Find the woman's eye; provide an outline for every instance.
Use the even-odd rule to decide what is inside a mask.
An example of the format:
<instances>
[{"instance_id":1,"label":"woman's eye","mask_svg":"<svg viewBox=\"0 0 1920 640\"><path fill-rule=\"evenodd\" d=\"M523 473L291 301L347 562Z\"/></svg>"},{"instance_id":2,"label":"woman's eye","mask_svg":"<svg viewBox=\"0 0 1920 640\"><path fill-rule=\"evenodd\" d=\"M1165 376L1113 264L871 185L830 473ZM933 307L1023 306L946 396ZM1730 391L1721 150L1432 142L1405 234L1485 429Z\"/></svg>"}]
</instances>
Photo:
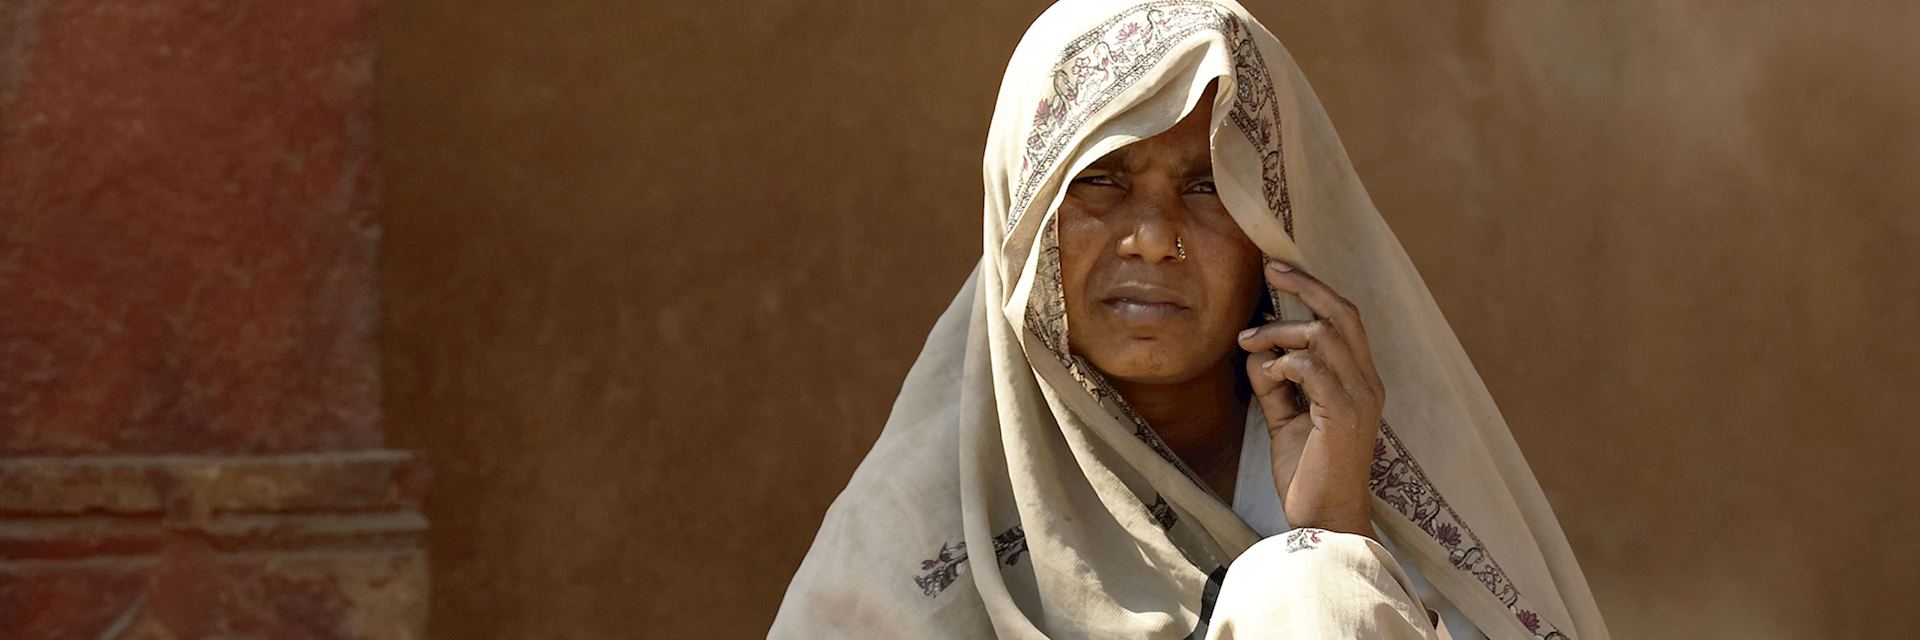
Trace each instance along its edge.
<instances>
[{"instance_id":1,"label":"woman's eye","mask_svg":"<svg viewBox=\"0 0 1920 640\"><path fill-rule=\"evenodd\" d=\"M1103 175L1093 175L1078 178L1072 181L1075 184L1079 184L1091 186L1118 186L1118 183L1111 176Z\"/></svg>"},{"instance_id":2,"label":"woman's eye","mask_svg":"<svg viewBox=\"0 0 1920 640\"><path fill-rule=\"evenodd\" d=\"M1217 194L1216 184L1211 181L1203 181L1194 184L1190 189L1191 192L1205 194Z\"/></svg>"}]
</instances>

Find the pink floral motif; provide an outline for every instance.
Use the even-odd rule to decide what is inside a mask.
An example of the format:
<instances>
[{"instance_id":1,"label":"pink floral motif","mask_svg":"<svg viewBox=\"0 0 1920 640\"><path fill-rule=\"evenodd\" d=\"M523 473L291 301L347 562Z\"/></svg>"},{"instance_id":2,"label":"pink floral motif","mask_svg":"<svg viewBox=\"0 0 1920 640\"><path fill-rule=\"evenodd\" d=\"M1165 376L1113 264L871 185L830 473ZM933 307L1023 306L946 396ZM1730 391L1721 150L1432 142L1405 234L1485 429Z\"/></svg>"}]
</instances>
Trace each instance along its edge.
<instances>
[{"instance_id":1,"label":"pink floral motif","mask_svg":"<svg viewBox=\"0 0 1920 640\"><path fill-rule=\"evenodd\" d=\"M1517 617L1530 632L1538 632L1539 618L1534 612L1527 610L1520 610Z\"/></svg>"},{"instance_id":2,"label":"pink floral motif","mask_svg":"<svg viewBox=\"0 0 1920 640\"><path fill-rule=\"evenodd\" d=\"M1461 540L1459 529L1450 523L1440 523L1434 532L1435 538L1449 547L1455 547L1459 545Z\"/></svg>"},{"instance_id":3,"label":"pink floral motif","mask_svg":"<svg viewBox=\"0 0 1920 640\"><path fill-rule=\"evenodd\" d=\"M923 591L924 595L931 598L942 592L956 582L967 559L965 541L948 544L943 544L933 559L922 560L922 568L927 574L913 578L916 585Z\"/></svg>"},{"instance_id":4,"label":"pink floral motif","mask_svg":"<svg viewBox=\"0 0 1920 640\"><path fill-rule=\"evenodd\" d=\"M1319 534L1324 530L1312 528L1299 528L1288 532L1285 542L1287 551L1291 553L1303 550L1316 549L1321 542Z\"/></svg>"},{"instance_id":5,"label":"pink floral motif","mask_svg":"<svg viewBox=\"0 0 1920 640\"><path fill-rule=\"evenodd\" d=\"M953 558L950 551L947 547L943 547L938 554L937 559L930 559L922 561L922 570L931 570L936 564L953 562Z\"/></svg>"},{"instance_id":6,"label":"pink floral motif","mask_svg":"<svg viewBox=\"0 0 1920 640\"><path fill-rule=\"evenodd\" d=\"M1139 33L1140 27L1138 23L1130 22L1120 30L1117 36L1117 40L1124 41Z\"/></svg>"}]
</instances>

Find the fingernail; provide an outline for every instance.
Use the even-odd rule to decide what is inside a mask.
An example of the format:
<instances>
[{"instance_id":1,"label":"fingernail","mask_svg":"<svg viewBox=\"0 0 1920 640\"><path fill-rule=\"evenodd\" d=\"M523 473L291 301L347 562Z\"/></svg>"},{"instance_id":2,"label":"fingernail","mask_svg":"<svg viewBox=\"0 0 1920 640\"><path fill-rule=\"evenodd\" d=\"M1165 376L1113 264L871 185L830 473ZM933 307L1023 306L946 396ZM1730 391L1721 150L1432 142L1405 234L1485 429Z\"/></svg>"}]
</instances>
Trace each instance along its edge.
<instances>
[{"instance_id":1,"label":"fingernail","mask_svg":"<svg viewBox=\"0 0 1920 640\"><path fill-rule=\"evenodd\" d=\"M1278 361L1278 359L1275 359L1262 364L1262 369L1270 370Z\"/></svg>"},{"instance_id":2,"label":"fingernail","mask_svg":"<svg viewBox=\"0 0 1920 640\"><path fill-rule=\"evenodd\" d=\"M1293 270L1292 266L1285 262L1280 260L1274 260L1268 263L1268 268L1278 272L1289 272Z\"/></svg>"},{"instance_id":3,"label":"fingernail","mask_svg":"<svg viewBox=\"0 0 1920 640\"><path fill-rule=\"evenodd\" d=\"M1239 339L1244 341L1254 336L1257 331L1257 328L1249 328L1239 334Z\"/></svg>"}]
</instances>

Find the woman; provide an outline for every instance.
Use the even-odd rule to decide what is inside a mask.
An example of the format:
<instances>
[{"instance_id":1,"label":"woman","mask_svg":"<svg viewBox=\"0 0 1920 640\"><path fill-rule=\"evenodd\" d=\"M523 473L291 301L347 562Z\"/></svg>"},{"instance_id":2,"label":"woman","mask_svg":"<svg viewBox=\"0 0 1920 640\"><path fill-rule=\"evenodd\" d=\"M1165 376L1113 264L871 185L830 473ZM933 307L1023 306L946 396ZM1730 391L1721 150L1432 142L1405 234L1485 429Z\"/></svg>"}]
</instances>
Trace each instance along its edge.
<instances>
[{"instance_id":1,"label":"woman","mask_svg":"<svg viewBox=\"0 0 1920 640\"><path fill-rule=\"evenodd\" d=\"M789 591L770 635L777 637L1225 638L1230 637L1605 638L1606 632L1563 534L1483 386L1406 256L1365 195L1323 111L1291 58L1267 30L1228 0L1063 1L1038 18L1014 53L1002 86L986 150L985 250L982 261L928 338L879 441L831 510Z\"/></svg>"}]
</instances>

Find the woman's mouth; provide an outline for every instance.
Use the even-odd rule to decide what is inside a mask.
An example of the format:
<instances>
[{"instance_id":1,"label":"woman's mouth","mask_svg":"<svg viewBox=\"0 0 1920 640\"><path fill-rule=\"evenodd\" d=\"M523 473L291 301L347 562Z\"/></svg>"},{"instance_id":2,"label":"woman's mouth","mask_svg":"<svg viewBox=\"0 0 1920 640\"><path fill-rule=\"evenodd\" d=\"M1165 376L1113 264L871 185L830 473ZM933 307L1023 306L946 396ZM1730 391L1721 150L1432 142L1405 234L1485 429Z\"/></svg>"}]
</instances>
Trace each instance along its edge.
<instances>
[{"instance_id":1,"label":"woman's mouth","mask_svg":"<svg viewBox=\"0 0 1920 640\"><path fill-rule=\"evenodd\" d=\"M1158 327L1192 312L1191 308L1186 298L1176 289L1162 285L1139 281L1125 281L1104 290L1101 303L1120 324L1140 328Z\"/></svg>"},{"instance_id":2,"label":"woman's mouth","mask_svg":"<svg viewBox=\"0 0 1920 640\"><path fill-rule=\"evenodd\" d=\"M1155 325L1167 322L1189 312L1189 308L1170 302L1154 302L1122 297L1104 300L1102 304L1124 323L1138 325Z\"/></svg>"},{"instance_id":3,"label":"woman's mouth","mask_svg":"<svg viewBox=\"0 0 1920 640\"><path fill-rule=\"evenodd\" d=\"M1122 324L1143 327L1161 325L1192 311L1184 298L1174 289L1161 285L1140 281L1126 281L1107 289L1102 303Z\"/></svg>"}]
</instances>

